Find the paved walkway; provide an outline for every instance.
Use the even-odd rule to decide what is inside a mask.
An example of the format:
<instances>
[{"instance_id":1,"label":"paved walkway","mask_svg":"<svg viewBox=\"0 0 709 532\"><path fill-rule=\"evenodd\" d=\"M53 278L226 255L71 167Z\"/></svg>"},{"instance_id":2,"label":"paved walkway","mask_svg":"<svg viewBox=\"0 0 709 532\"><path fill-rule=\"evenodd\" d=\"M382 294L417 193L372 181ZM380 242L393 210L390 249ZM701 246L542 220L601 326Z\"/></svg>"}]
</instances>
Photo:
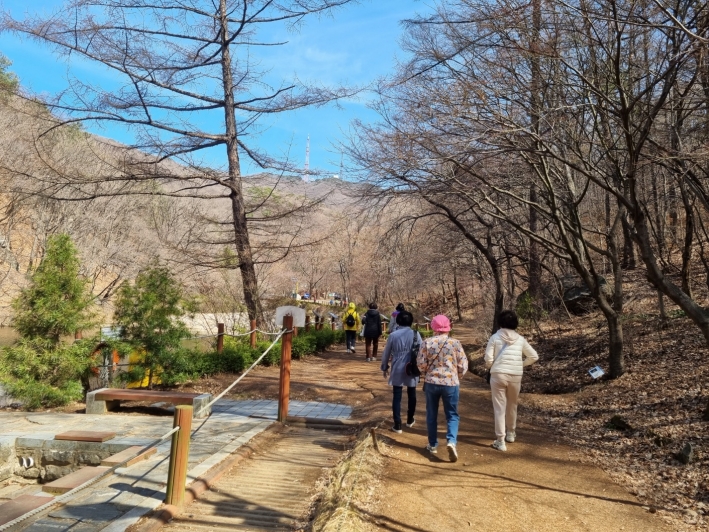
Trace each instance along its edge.
<instances>
[{"instance_id":1,"label":"paved walkway","mask_svg":"<svg viewBox=\"0 0 709 532\"><path fill-rule=\"evenodd\" d=\"M157 447L157 452L149 459L127 468L118 469L115 474L79 493L67 505L55 507L41 516L30 519L18 529L34 532L81 531L95 531L116 532L123 531L145 514L163 503L169 462L170 439ZM171 417L111 414L100 416L77 414L33 413L0 413L0 424L3 428L0 444L11 442L20 447L35 445L51 445L55 434L71 430L113 431L117 433L115 438L106 443L128 446L149 444L170 430L173 422ZM277 401L240 401L222 400L215 405L213 416L203 420L194 420L188 468L188 483L205 473L270 425L276 419ZM349 417L350 408L342 405L293 401L288 412L292 415L337 419ZM41 493L39 487L30 494Z\"/></svg>"},{"instance_id":2,"label":"paved walkway","mask_svg":"<svg viewBox=\"0 0 709 532\"><path fill-rule=\"evenodd\" d=\"M245 416L255 416L276 419L278 408L278 401L268 400L247 400L243 401L220 401L214 405L211 419L227 419L232 415ZM353 409L349 406L331 403L296 401L290 401L288 411L289 416L307 417L323 419L348 419Z\"/></svg>"}]
</instances>

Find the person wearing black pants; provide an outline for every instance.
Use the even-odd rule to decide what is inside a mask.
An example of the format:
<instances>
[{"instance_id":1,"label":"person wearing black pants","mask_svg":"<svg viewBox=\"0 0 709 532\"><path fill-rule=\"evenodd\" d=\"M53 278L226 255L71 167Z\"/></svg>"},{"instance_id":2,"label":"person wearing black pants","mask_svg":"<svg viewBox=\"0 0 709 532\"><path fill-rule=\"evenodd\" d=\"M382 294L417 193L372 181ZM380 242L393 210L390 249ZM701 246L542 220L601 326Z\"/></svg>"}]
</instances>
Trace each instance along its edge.
<instances>
[{"instance_id":1,"label":"person wearing black pants","mask_svg":"<svg viewBox=\"0 0 709 532\"><path fill-rule=\"evenodd\" d=\"M376 360L378 348L379 339L382 335L382 329L381 316L377 308L377 303L369 303L369 309L363 319L363 335L365 339L365 358L367 362Z\"/></svg>"},{"instance_id":2,"label":"person wearing black pants","mask_svg":"<svg viewBox=\"0 0 709 532\"><path fill-rule=\"evenodd\" d=\"M342 323L345 334L347 352L355 352L356 335L361 325L361 321L356 309L355 303L349 303L348 308L342 318Z\"/></svg>"},{"instance_id":3,"label":"person wearing black pants","mask_svg":"<svg viewBox=\"0 0 709 532\"><path fill-rule=\"evenodd\" d=\"M410 328L413 321L413 314L402 310L396 317L399 328L390 334L382 356L381 370L393 389L392 413L394 423L391 430L397 433L402 433L401 403L403 394L403 388L406 387L408 400L406 426L410 428L415 424L416 398L416 388L419 379L406 374L406 364L413 358L414 362L421 342L420 334Z\"/></svg>"}]
</instances>

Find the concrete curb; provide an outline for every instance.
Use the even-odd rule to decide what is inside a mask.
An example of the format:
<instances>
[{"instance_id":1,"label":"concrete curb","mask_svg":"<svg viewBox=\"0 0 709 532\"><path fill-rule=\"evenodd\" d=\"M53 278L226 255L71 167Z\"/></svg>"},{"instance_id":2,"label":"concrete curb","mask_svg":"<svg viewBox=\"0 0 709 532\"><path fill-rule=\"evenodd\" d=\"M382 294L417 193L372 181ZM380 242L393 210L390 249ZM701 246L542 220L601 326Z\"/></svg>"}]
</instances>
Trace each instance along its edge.
<instances>
[{"instance_id":1,"label":"concrete curb","mask_svg":"<svg viewBox=\"0 0 709 532\"><path fill-rule=\"evenodd\" d=\"M264 440L276 437L284 428L281 424L273 423L255 436L256 442L252 441L241 447L228 458L208 470L197 478L187 486L185 494L185 503L183 507L179 507L171 505L164 505L154 511L139 522L126 529L127 532L153 532L158 530L183 512L189 504L198 498L224 475L228 471L253 453L257 445L262 444Z\"/></svg>"}]
</instances>

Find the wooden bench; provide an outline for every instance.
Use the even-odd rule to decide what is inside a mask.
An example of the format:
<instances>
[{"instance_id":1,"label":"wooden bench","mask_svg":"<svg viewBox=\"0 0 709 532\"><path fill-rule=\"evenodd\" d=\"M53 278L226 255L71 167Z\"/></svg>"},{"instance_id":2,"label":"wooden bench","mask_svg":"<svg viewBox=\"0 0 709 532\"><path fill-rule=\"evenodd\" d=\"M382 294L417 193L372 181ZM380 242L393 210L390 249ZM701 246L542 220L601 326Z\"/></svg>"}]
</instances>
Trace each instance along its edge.
<instances>
[{"instance_id":1,"label":"wooden bench","mask_svg":"<svg viewBox=\"0 0 709 532\"><path fill-rule=\"evenodd\" d=\"M86 399L86 414L104 414L119 407L121 401L138 401L167 402L176 405L193 405L193 418L202 418L209 415L211 408L205 408L212 398L211 394L203 394L180 392L145 390L104 388L88 393Z\"/></svg>"}]
</instances>

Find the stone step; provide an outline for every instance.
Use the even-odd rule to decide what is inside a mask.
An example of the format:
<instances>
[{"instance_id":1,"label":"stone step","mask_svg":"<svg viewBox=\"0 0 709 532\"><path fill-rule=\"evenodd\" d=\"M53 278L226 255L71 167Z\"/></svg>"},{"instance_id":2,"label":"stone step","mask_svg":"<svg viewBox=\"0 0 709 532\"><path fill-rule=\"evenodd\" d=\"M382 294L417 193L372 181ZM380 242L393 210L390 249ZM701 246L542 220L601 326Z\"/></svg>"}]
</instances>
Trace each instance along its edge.
<instances>
[{"instance_id":1,"label":"stone step","mask_svg":"<svg viewBox=\"0 0 709 532\"><path fill-rule=\"evenodd\" d=\"M63 440L89 442L97 442L101 443L114 438L117 433L113 432L83 431L68 431L60 434L56 434L54 438L56 440Z\"/></svg>"},{"instance_id":2,"label":"stone step","mask_svg":"<svg viewBox=\"0 0 709 532\"><path fill-rule=\"evenodd\" d=\"M54 497L50 496L39 496L24 494L26 495L21 495L12 500L0 505L0 525L3 525L25 514L26 513L39 507L46 503L50 502Z\"/></svg>"},{"instance_id":3,"label":"stone step","mask_svg":"<svg viewBox=\"0 0 709 532\"><path fill-rule=\"evenodd\" d=\"M42 486L42 491L54 494L63 494L73 489L110 469L109 467L97 466L99 467L86 466L70 474Z\"/></svg>"},{"instance_id":4,"label":"stone step","mask_svg":"<svg viewBox=\"0 0 709 532\"><path fill-rule=\"evenodd\" d=\"M132 446L101 461L101 466L112 467L121 463L130 458L130 460L123 467L129 467L141 461L145 460L156 452L158 448L154 447L143 453L136 455L142 448L142 446Z\"/></svg>"}]
</instances>

